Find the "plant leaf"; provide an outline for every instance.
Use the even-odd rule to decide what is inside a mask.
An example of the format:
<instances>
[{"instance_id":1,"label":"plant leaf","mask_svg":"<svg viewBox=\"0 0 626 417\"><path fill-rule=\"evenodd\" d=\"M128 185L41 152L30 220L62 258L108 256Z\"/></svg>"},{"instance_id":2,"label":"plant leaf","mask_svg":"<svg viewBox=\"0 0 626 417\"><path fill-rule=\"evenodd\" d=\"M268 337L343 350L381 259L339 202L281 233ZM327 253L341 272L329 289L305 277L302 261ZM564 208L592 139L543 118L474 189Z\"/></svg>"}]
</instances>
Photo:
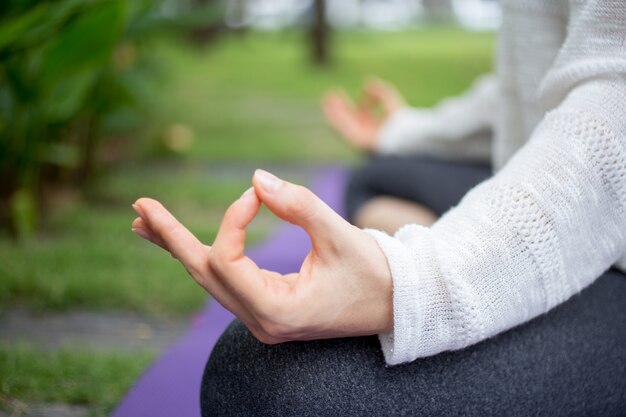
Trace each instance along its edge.
<instances>
[{"instance_id":1,"label":"plant leaf","mask_svg":"<svg viewBox=\"0 0 626 417\"><path fill-rule=\"evenodd\" d=\"M42 71L42 87L46 89L51 88L56 81L70 74L98 68L108 61L115 45L123 34L126 20L126 11L125 2L121 0L112 0L96 5L67 25L44 56Z\"/></svg>"},{"instance_id":2,"label":"plant leaf","mask_svg":"<svg viewBox=\"0 0 626 417\"><path fill-rule=\"evenodd\" d=\"M97 73L94 71L85 71L65 78L55 83L46 95L42 100L42 110L48 122L57 122L69 119L78 113L81 109L89 92L93 87L96 80Z\"/></svg>"}]
</instances>

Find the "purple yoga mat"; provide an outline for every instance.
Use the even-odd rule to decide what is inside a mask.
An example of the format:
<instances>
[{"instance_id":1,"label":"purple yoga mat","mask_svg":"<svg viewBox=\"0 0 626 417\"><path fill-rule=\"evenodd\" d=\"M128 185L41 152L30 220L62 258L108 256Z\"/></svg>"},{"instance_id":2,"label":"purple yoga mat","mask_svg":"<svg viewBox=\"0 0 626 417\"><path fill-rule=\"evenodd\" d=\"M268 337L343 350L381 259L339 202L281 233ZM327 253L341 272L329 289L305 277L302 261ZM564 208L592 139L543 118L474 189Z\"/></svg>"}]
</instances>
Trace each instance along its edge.
<instances>
[{"instance_id":1,"label":"purple yoga mat","mask_svg":"<svg viewBox=\"0 0 626 417\"><path fill-rule=\"evenodd\" d=\"M234 316L215 301L209 301L205 308L192 318L189 330L159 358L152 365L134 385L112 414L112 417L200 417L199 389L205 363L214 345ZM248 254L261 267L283 273L296 272L310 249L310 243L307 235L301 229L282 223L275 233L262 244L251 249ZM322 169L315 177L312 186L313 191L336 211L343 215L342 197L344 193L347 177L345 169L336 167Z\"/></svg>"}]
</instances>

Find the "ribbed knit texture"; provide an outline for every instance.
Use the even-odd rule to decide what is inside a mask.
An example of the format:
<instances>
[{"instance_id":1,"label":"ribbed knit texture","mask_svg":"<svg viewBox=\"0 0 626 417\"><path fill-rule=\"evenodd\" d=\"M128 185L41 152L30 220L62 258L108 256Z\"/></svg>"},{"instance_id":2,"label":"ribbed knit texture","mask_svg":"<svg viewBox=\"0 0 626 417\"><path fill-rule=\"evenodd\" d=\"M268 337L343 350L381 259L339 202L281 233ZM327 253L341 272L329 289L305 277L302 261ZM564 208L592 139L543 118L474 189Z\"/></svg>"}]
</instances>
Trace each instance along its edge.
<instances>
[{"instance_id":1,"label":"ribbed knit texture","mask_svg":"<svg viewBox=\"0 0 626 417\"><path fill-rule=\"evenodd\" d=\"M392 237L370 230L387 257L393 278L394 331L379 336L387 363L398 364L443 351L463 348L542 314L590 284L626 252L626 1L511 0L503 2L503 24L499 40L497 85L489 96L489 85L478 84L479 94L469 92L456 103L470 113L476 107L477 123L464 123L469 129L452 132L447 125L439 137L457 140L490 123L485 108L497 109L492 159L499 173L472 189L461 201L430 228L406 225ZM428 135L421 133L414 113L404 110L390 119L380 137L381 151L389 153L425 149L410 142L436 136L438 123L454 123L448 113L437 108L429 113L421 113Z\"/></svg>"}]
</instances>

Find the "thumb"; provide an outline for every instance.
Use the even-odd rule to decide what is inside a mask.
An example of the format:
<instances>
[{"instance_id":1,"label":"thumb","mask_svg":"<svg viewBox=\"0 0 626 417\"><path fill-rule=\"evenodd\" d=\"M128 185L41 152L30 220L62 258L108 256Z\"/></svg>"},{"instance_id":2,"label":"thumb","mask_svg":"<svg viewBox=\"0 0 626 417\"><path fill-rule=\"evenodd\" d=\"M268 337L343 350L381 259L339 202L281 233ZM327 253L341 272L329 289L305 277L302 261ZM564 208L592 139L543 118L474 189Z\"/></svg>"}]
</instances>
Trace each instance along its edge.
<instances>
[{"instance_id":1,"label":"thumb","mask_svg":"<svg viewBox=\"0 0 626 417\"><path fill-rule=\"evenodd\" d=\"M347 222L311 191L305 187L293 184L283 180L264 170L258 169L254 172L253 183L257 195L264 204L278 217L288 222L302 227L310 236L314 246L330 242Z\"/></svg>"},{"instance_id":2,"label":"thumb","mask_svg":"<svg viewBox=\"0 0 626 417\"><path fill-rule=\"evenodd\" d=\"M404 98L403 98L395 87L382 79L370 77L366 82L364 89L364 95L382 106L387 116L390 115L400 108L405 106Z\"/></svg>"}]
</instances>

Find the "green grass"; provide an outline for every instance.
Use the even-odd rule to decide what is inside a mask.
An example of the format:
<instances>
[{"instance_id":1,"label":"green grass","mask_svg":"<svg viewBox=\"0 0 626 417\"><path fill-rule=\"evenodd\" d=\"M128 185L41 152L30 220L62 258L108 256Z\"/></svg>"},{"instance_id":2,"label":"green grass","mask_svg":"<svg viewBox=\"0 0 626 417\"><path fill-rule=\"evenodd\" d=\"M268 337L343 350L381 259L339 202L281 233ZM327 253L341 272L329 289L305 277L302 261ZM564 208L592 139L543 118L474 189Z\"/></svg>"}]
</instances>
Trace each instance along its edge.
<instances>
[{"instance_id":1,"label":"green grass","mask_svg":"<svg viewBox=\"0 0 626 417\"><path fill-rule=\"evenodd\" d=\"M0 346L0 408L11 409L10 400L17 399L27 405L33 403L63 403L84 405L90 408L92 416L105 416L109 414L120 398L140 375L145 367L155 358L152 353L98 353L81 350L63 350L51 353L41 352L31 347L24 345L22 346L6 347Z\"/></svg>"},{"instance_id":2,"label":"green grass","mask_svg":"<svg viewBox=\"0 0 626 417\"><path fill-rule=\"evenodd\" d=\"M250 185L242 181L213 181L200 170L188 169L176 170L153 168L119 170L94 186L95 202L71 201L52 216L44 234L20 244L6 240L0 240L0 306L18 302L40 310L78 307L97 309L116 309L131 310L153 314L187 314L200 307L206 295L187 275L183 268L163 251L135 236L130 230L130 224L135 215L130 205L139 196L151 196L159 199L179 217L201 240L211 243L215 235L224 209ZM271 225L258 224L250 231L250 241L257 240Z\"/></svg>"},{"instance_id":3,"label":"green grass","mask_svg":"<svg viewBox=\"0 0 626 417\"><path fill-rule=\"evenodd\" d=\"M310 163L354 159L355 155L325 125L319 110L319 100L324 91L333 86L343 86L354 95L358 92L364 78L373 74L387 79L397 85L413 106L431 106L443 97L463 91L477 75L491 70L493 35L489 33L469 33L454 29L425 30L397 33L360 32L338 33L334 38L333 63L328 69L313 68L308 61L303 35L296 33L267 33L227 37L213 48L199 51L172 41L158 44L156 59L171 78L161 86L162 92L168 99L155 102L155 136L172 123L181 123L195 132L195 141L187 154L192 158L206 161L227 160L281 161L285 160Z\"/></svg>"},{"instance_id":4,"label":"green grass","mask_svg":"<svg viewBox=\"0 0 626 417\"><path fill-rule=\"evenodd\" d=\"M227 37L210 49L199 50L171 39L162 39L153 46L155 60L161 64L162 82L155 91L144 144L150 156L163 155L164 146L157 141L174 122L193 131L195 139L185 154L158 166L148 166L144 161L133 167L114 170L92 188L90 201L71 199L52 214L43 234L19 245L0 237L0 309L16 302L44 310L80 307L132 310L156 314L186 314L200 306L205 297L178 264L158 249L146 244L129 231L134 215L129 205L139 196L147 195L159 198L206 242L212 241L224 209L248 187L249 181L211 178L206 168L212 164L248 161L298 164L354 161L357 156L325 127L318 108L319 95L330 86L343 85L354 94L367 74L377 74L397 84L413 105L429 106L444 96L462 91L477 75L491 68L492 34L467 33L452 28L399 33L341 32L335 37L333 65L327 69L317 69L309 65L301 33L266 33ZM257 238L275 223L260 221L252 235ZM238 178L246 178L252 172L245 172Z\"/></svg>"}]
</instances>

